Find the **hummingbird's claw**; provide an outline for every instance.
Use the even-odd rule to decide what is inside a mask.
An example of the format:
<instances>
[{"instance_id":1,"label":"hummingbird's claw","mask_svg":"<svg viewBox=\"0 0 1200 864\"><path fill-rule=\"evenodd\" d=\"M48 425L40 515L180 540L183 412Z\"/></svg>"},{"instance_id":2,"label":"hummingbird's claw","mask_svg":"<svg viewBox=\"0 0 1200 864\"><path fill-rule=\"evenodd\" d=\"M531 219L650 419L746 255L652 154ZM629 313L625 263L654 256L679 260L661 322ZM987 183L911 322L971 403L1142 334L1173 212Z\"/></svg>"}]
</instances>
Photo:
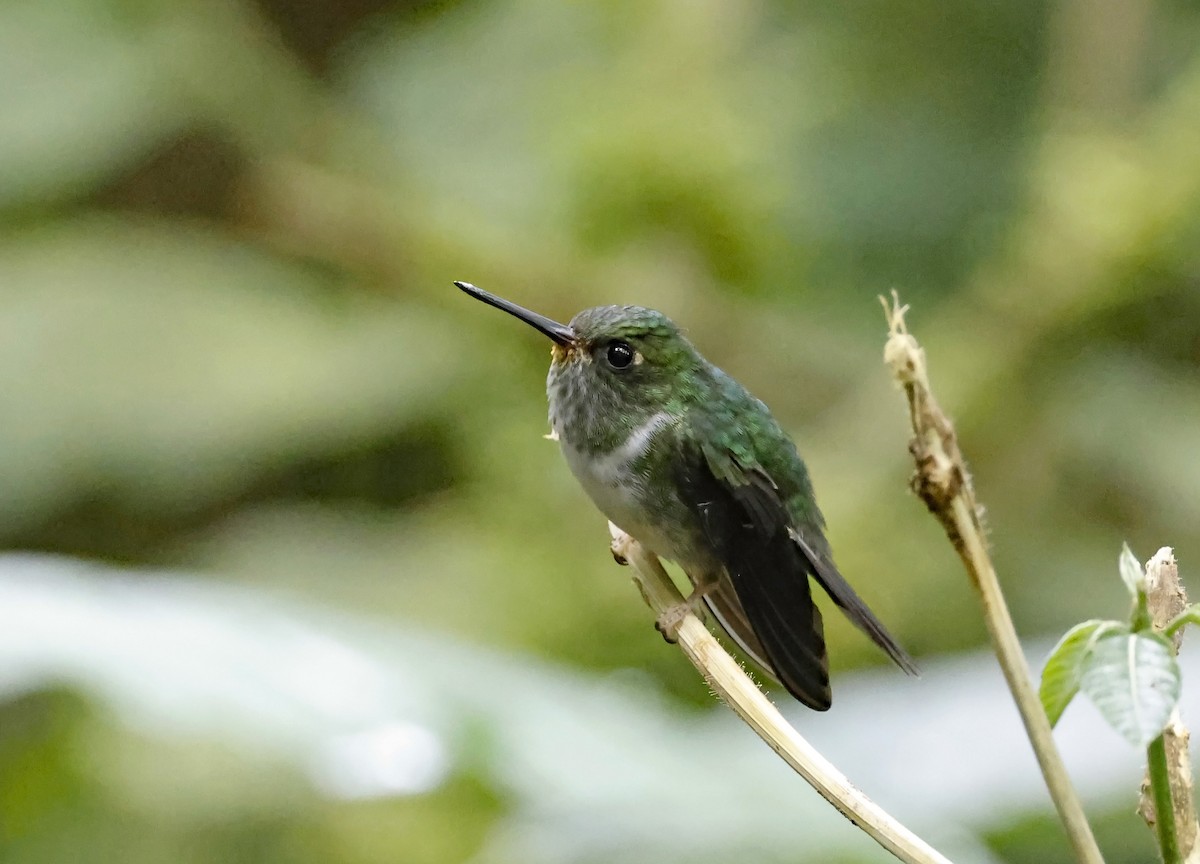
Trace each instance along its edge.
<instances>
[{"instance_id":1,"label":"hummingbird's claw","mask_svg":"<svg viewBox=\"0 0 1200 864\"><path fill-rule=\"evenodd\" d=\"M658 616L655 623L655 628L663 637L668 644L676 644L678 640L678 629L687 616L693 611L687 601L667 609Z\"/></svg>"},{"instance_id":2,"label":"hummingbird's claw","mask_svg":"<svg viewBox=\"0 0 1200 864\"><path fill-rule=\"evenodd\" d=\"M702 583L694 588L687 598L681 602L663 611L656 620L655 627L669 644L677 643L678 629L689 614L694 614L703 621L703 597L718 586L716 581Z\"/></svg>"}]
</instances>

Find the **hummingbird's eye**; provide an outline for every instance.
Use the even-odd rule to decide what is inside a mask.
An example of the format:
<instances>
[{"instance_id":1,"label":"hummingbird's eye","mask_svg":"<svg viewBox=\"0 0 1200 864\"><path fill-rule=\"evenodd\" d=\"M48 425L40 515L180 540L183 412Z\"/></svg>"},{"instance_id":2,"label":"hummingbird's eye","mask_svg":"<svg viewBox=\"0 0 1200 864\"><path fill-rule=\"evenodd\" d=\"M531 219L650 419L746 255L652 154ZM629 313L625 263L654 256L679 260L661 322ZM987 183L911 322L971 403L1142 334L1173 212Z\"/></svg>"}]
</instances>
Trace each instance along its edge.
<instances>
[{"instance_id":1,"label":"hummingbird's eye","mask_svg":"<svg viewBox=\"0 0 1200 864\"><path fill-rule=\"evenodd\" d=\"M614 341L608 345L606 352L607 361L614 369L623 369L627 367L634 361L635 355L635 351L628 343L621 341Z\"/></svg>"}]
</instances>

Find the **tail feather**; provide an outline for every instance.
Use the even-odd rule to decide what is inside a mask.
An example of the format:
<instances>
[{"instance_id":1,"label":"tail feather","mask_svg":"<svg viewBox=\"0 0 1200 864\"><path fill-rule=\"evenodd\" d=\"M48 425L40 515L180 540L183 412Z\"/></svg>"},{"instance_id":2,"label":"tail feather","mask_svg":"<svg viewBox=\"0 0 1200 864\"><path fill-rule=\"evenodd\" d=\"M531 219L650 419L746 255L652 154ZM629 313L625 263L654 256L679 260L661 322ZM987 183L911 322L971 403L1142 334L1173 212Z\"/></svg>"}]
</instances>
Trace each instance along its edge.
<instances>
[{"instance_id":1,"label":"tail feather","mask_svg":"<svg viewBox=\"0 0 1200 864\"><path fill-rule=\"evenodd\" d=\"M854 590L830 561L815 552L799 533L793 530L791 536L811 566L811 572L837 606L842 609L848 618L892 659L907 674L915 676L920 674L915 662L902 647Z\"/></svg>"}]
</instances>

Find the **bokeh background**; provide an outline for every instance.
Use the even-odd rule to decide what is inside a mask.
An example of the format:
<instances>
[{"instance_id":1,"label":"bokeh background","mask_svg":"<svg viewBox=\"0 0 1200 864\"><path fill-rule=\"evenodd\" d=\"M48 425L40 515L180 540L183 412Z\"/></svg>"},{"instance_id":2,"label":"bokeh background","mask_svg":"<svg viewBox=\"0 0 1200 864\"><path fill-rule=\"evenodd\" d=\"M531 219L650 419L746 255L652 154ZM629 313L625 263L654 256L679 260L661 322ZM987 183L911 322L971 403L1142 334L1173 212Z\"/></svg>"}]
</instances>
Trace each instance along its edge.
<instances>
[{"instance_id":1,"label":"bokeh background","mask_svg":"<svg viewBox=\"0 0 1200 864\"><path fill-rule=\"evenodd\" d=\"M0 29L0 543L0 788L0 860L7 862L412 862L887 861L722 711L678 652L664 647L629 579L609 558L605 526L545 439L545 340L450 287L464 278L561 320L596 303L639 303L667 311L708 355L769 403L807 456L841 567L928 670L909 682L835 614L828 615L836 704L827 717L786 708L874 796L961 862L1052 862L1069 860L998 675L980 649L987 642L972 593L940 531L909 492L905 409L880 363L885 326L877 295L899 289L972 463L1013 614L1036 666L1055 637L1078 619L1126 613L1115 560L1123 539L1142 557L1172 544L1192 585L1200 532L1200 9L1184 0L839 3L306 0L1 0ZM1110 862L1153 860L1151 836L1132 814L1140 765L1086 704L1072 707L1061 731Z\"/></svg>"}]
</instances>

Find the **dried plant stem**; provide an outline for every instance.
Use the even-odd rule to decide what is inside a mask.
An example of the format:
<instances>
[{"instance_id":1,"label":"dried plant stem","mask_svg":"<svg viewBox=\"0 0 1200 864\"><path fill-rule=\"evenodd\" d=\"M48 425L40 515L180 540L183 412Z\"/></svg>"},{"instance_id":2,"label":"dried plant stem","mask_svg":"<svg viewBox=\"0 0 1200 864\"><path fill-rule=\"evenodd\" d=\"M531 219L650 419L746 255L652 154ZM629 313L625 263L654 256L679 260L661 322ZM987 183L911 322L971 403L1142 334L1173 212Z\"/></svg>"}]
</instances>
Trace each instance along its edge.
<instances>
[{"instance_id":1,"label":"dried plant stem","mask_svg":"<svg viewBox=\"0 0 1200 864\"><path fill-rule=\"evenodd\" d=\"M899 859L910 864L951 864L948 860L870 800L795 730L695 615L688 613L679 626L676 635L678 644L716 693L786 762L839 811ZM679 608L684 600L657 558L610 523L614 555L631 565L636 583L649 606L658 614Z\"/></svg>"},{"instance_id":2,"label":"dried plant stem","mask_svg":"<svg viewBox=\"0 0 1200 864\"><path fill-rule=\"evenodd\" d=\"M894 291L892 304L882 299L891 334L885 348L885 361L907 395L914 437L909 446L917 467L912 486L944 528L979 593L987 626L1002 670L1019 711L1059 816L1064 824L1078 860L1084 864L1102 864L1103 859L1054 741L1049 721L1042 708L988 552L971 481L952 424L939 407L930 388L923 349L908 332L903 318L908 307L902 307Z\"/></svg>"},{"instance_id":3,"label":"dried plant stem","mask_svg":"<svg viewBox=\"0 0 1200 864\"><path fill-rule=\"evenodd\" d=\"M1138 811L1157 835L1164 862L1171 864L1184 860L1191 862L1200 861L1197 839L1200 831L1195 810L1189 748L1190 733L1175 710L1161 736L1149 745L1147 752L1147 777L1143 784ZM1162 547L1145 565L1145 579L1148 609L1154 627L1160 631L1187 607L1187 597L1182 586L1173 552L1169 547ZM1182 628L1172 637L1172 645L1177 653L1183 634Z\"/></svg>"}]
</instances>

